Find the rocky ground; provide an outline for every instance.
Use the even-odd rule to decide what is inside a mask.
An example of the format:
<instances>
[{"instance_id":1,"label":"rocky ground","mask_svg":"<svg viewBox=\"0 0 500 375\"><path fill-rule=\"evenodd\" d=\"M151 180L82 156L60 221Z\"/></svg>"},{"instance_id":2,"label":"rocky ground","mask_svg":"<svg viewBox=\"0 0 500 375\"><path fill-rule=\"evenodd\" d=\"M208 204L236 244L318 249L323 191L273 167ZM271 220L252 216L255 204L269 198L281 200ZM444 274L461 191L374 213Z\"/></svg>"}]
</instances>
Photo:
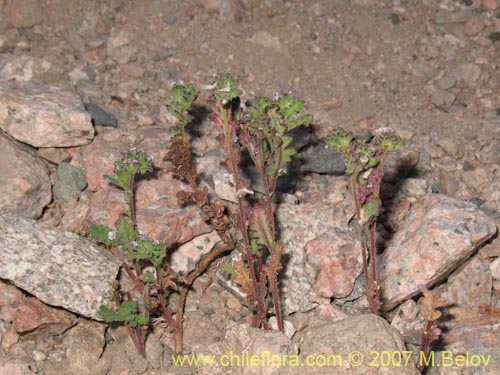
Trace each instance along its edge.
<instances>
[{"instance_id":1,"label":"rocky ground","mask_svg":"<svg viewBox=\"0 0 500 375\"><path fill-rule=\"evenodd\" d=\"M175 270L187 272L220 240L200 218L194 207L180 208L174 194L185 186L171 175L169 163L163 160L170 144L168 128L172 125L167 109L171 84L179 79L199 87L210 84L218 74L231 73L239 78L245 97L291 92L307 101L307 111L315 116L314 131L302 134L299 169L280 186L283 193L277 216L286 264L281 276L281 290L287 325L286 334L250 329L247 308L217 276L217 263L196 282L186 304L185 345L186 353L217 355L232 352L299 354L302 360L309 354L341 354L345 360L350 352L357 349L371 359L370 352L417 350L424 321L418 312L419 284L425 284L445 301L439 325L444 335L436 348L436 359L449 349L455 354L492 355L488 366L429 367L428 374L495 374L500 372L500 243L496 234L500 221L500 0L352 0L190 0L96 1L0 0L0 230L0 374L159 374L222 373L222 367L174 367L170 358L174 346L168 327L158 321L147 337L147 360L137 356L125 329L102 324L98 306L110 302L109 283L117 278L119 264L100 247L85 238L89 223L113 225L124 204L121 192L102 178L132 145L154 156L156 178L139 181L137 192L138 219L143 230L153 238L182 244L171 257ZM341 158L323 146L322 139L338 126L360 134L391 126L407 143L387 164L383 188L385 212L377 234L384 249L379 260L385 320L366 313L359 245L347 224L353 212ZM225 172L219 165L222 156L209 122L202 119L194 130L193 151L206 181L224 200L234 200ZM370 367L367 359L361 367L309 367L310 373L417 373L414 367ZM226 367L223 372L253 374L293 374L303 367Z\"/></svg>"}]
</instances>

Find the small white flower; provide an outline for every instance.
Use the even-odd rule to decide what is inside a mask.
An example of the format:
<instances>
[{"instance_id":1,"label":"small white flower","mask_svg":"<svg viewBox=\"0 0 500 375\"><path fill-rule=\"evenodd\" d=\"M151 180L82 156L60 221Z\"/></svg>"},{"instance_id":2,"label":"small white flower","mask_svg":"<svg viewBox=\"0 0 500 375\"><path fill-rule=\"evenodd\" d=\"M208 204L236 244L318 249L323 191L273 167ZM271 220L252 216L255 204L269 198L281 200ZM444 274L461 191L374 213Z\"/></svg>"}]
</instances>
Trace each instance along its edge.
<instances>
[{"instance_id":1,"label":"small white flower","mask_svg":"<svg viewBox=\"0 0 500 375\"><path fill-rule=\"evenodd\" d=\"M173 81L171 85L171 87L180 86L185 86L185 83L181 80L176 80L178 81Z\"/></svg>"},{"instance_id":2,"label":"small white flower","mask_svg":"<svg viewBox=\"0 0 500 375\"><path fill-rule=\"evenodd\" d=\"M110 231L107 236L108 238L108 240L112 241L116 239L116 233L114 231Z\"/></svg>"}]
</instances>

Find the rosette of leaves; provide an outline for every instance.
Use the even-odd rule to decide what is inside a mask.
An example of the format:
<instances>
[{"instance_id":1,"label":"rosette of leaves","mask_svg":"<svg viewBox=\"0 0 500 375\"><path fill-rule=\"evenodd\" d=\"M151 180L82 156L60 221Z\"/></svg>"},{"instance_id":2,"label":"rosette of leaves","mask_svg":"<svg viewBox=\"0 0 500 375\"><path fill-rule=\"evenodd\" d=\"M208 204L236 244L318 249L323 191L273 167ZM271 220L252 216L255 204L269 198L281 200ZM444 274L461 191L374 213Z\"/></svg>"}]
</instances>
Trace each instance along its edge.
<instances>
[{"instance_id":1,"label":"rosette of leaves","mask_svg":"<svg viewBox=\"0 0 500 375\"><path fill-rule=\"evenodd\" d=\"M105 306L101 306L99 311L101 315L106 323L121 322L127 323L130 327L135 328L139 325L149 325L149 319L139 313L137 302L133 301L126 301L121 304L119 308L115 311L110 309Z\"/></svg>"},{"instance_id":2,"label":"rosette of leaves","mask_svg":"<svg viewBox=\"0 0 500 375\"><path fill-rule=\"evenodd\" d=\"M113 176L108 175L104 175L104 178L123 190L127 202L130 206L133 205L133 191L135 176L139 174L142 175L153 171L152 157L144 152L140 151L133 147L123 158L116 161L113 166L114 172ZM133 215L133 208L128 213L129 217Z\"/></svg>"},{"instance_id":3,"label":"rosette of leaves","mask_svg":"<svg viewBox=\"0 0 500 375\"><path fill-rule=\"evenodd\" d=\"M189 111L192 107L199 94L192 84L185 85L181 83L178 83L173 86L171 91L172 99L171 103L167 107L168 111L177 119L177 123L169 129L173 134L174 139L185 139L185 128L193 119Z\"/></svg>"}]
</instances>

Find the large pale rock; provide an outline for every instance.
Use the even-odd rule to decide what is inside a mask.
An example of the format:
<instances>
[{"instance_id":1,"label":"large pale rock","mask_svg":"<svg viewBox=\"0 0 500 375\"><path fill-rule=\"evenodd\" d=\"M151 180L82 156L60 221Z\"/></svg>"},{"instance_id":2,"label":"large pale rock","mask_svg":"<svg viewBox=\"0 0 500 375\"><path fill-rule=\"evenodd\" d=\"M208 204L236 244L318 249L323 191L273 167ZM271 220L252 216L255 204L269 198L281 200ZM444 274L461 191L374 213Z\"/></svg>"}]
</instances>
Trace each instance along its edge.
<instances>
[{"instance_id":1,"label":"large pale rock","mask_svg":"<svg viewBox=\"0 0 500 375\"><path fill-rule=\"evenodd\" d=\"M284 267L280 274L280 283L282 306L287 314L299 311L307 311L317 305L318 296L313 287L309 272L305 268L306 243L318 237L324 233L334 228L347 230L349 217L353 209L348 198L347 184L345 180L327 176L323 176L317 183L310 183L308 192L299 194L300 204L281 203L277 211L277 222L279 227L278 231L284 244L282 260Z\"/></svg>"},{"instance_id":2,"label":"large pale rock","mask_svg":"<svg viewBox=\"0 0 500 375\"><path fill-rule=\"evenodd\" d=\"M419 293L419 285L424 285L429 288L444 280L450 273L467 260L470 255L482 244L496 233L495 223L474 205L441 195L430 194L421 198L414 204L402 223L387 249L383 253L379 261L379 283L381 287L381 297L386 311L393 308L399 303Z\"/></svg>"},{"instance_id":3,"label":"large pale rock","mask_svg":"<svg viewBox=\"0 0 500 375\"><path fill-rule=\"evenodd\" d=\"M0 214L0 274L2 278L7 279L49 305L59 306L78 314L102 321L98 311L102 304L111 305L112 302L108 292L111 282L116 281L119 265L105 250L89 240L71 233L54 229L43 223L35 222L6 214Z\"/></svg>"},{"instance_id":4,"label":"large pale rock","mask_svg":"<svg viewBox=\"0 0 500 375\"><path fill-rule=\"evenodd\" d=\"M280 374L281 367L274 362L280 358L294 356L298 356L298 349L296 344L282 332L277 330L264 330L253 328L246 322L241 322L228 328L225 333L225 339L217 343L202 348L200 354L211 353L222 360L222 365L226 363L224 357L227 357L227 362L228 366L214 366L209 367L201 366L197 368L199 374L212 374L216 375L220 374L263 375ZM259 358L259 363L251 365L249 357Z\"/></svg>"},{"instance_id":5,"label":"large pale rock","mask_svg":"<svg viewBox=\"0 0 500 375\"><path fill-rule=\"evenodd\" d=\"M306 243L306 265L314 282L314 288L321 297L330 298L342 298L347 296L352 292L357 278L360 274L362 269L362 257L360 241L349 232L338 228L332 228L313 240Z\"/></svg>"},{"instance_id":6,"label":"large pale rock","mask_svg":"<svg viewBox=\"0 0 500 375\"><path fill-rule=\"evenodd\" d=\"M201 234L210 232L211 228L200 218L199 209L195 206L180 207L175 194L181 190L187 190L188 186L172 176L170 173L159 171L148 178L137 181L136 188L136 214L138 226L149 238L156 239L162 242L166 241L173 243L182 244ZM91 199L86 217L89 224L99 224L113 228L120 214L128 209L124 196L123 191L113 186L107 186L95 194Z\"/></svg>"},{"instance_id":7,"label":"large pale rock","mask_svg":"<svg viewBox=\"0 0 500 375\"><path fill-rule=\"evenodd\" d=\"M430 366L428 373L431 375L480 375L495 375L500 373L500 318L482 317L461 324L456 326L446 333L444 340L440 345L440 350L434 353L434 366Z\"/></svg>"},{"instance_id":8,"label":"large pale rock","mask_svg":"<svg viewBox=\"0 0 500 375\"><path fill-rule=\"evenodd\" d=\"M479 256L475 256L451 275L445 285L441 286L436 289L436 296L442 300L447 317L443 322L446 327L450 327L467 321L480 316L479 306L489 306L491 302L492 276L490 269L490 262Z\"/></svg>"},{"instance_id":9,"label":"large pale rock","mask_svg":"<svg viewBox=\"0 0 500 375\"><path fill-rule=\"evenodd\" d=\"M307 367L307 374L323 374L327 373L344 374L419 374L414 365L414 358L410 358L408 365L404 365L406 357L402 358L402 365L397 367L391 365L387 366L372 366L377 362L376 357L377 353L381 357L384 352L393 353L397 352L401 353L406 350L404 343L398 332L383 319L374 315L362 315L335 321L325 318L321 323L308 326L303 332L297 334L301 360L304 364L308 355L317 356L316 360L322 360L326 367L318 366ZM300 374L305 370L300 367L291 367L283 370L280 374ZM327 358L330 362L330 366L326 368ZM359 360L357 367L353 361ZM323 358L318 358L319 354Z\"/></svg>"},{"instance_id":10,"label":"large pale rock","mask_svg":"<svg viewBox=\"0 0 500 375\"><path fill-rule=\"evenodd\" d=\"M89 143L94 135L94 131L89 114L86 112L79 96L73 92L41 83L25 82L9 82L0 82L0 128L16 139L36 147L67 147L83 145Z\"/></svg>"},{"instance_id":11,"label":"large pale rock","mask_svg":"<svg viewBox=\"0 0 500 375\"><path fill-rule=\"evenodd\" d=\"M5 212L10 212L19 216L35 219L39 217L42 213L43 208L51 202L51 184L48 170L45 164L32 149L9 139L0 133L0 162L2 166L0 169L0 209Z\"/></svg>"}]
</instances>

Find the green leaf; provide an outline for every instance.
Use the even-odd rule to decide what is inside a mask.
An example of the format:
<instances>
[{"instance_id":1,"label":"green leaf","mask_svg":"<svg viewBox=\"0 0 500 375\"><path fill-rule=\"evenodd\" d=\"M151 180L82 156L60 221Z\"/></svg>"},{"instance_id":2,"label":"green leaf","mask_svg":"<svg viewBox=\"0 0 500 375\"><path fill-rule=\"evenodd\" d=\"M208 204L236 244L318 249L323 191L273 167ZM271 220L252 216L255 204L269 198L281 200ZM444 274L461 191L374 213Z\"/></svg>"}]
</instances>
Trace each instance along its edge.
<instances>
[{"instance_id":1,"label":"green leaf","mask_svg":"<svg viewBox=\"0 0 500 375\"><path fill-rule=\"evenodd\" d=\"M382 140L382 148L388 151L395 151L399 149L404 145L404 141L399 137L394 135L388 137L384 137Z\"/></svg>"},{"instance_id":2,"label":"green leaf","mask_svg":"<svg viewBox=\"0 0 500 375\"><path fill-rule=\"evenodd\" d=\"M268 107L271 103L271 99L264 97L256 97L248 103L247 104L247 108L248 112L254 120L262 119L266 117L266 111Z\"/></svg>"},{"instance_id":3,"label":"green leaf","mask_svg":"<svg viewBox=\"0 0 500 375\"><path fill-rule=\"evenodd\" d=\"M234 275L235 275L235 269L233 264L231 263L224 263L219 267L220 271L224 276L229 278L230 277Z\"/></svg>"},{"instance_id":4,"label":"green leaf","mask_svg":"<svg viewBox=\"0 0 500 375\"><path fill-rule=\"evenodd\" d=\"M106 226L98 225L91 225L89 229L90 235L90 236L98 241L107 245L113 244L117 242L112 238L111 232L112 233L114 234L113 230Z\"/></svg>"},{"instance_id":5,"label":"green leaf","mask_svg":"<svg viewBox=\"0 0 500 375\"><path fill-rule=\"evenodd\" d=\"M290 119L288 123L288 130L291 130L300 126L309 126L313 123L314 119L312 115L308 114L297 117L298 118L293 119Z\"/></svg>"},{"instance_id":6,"label":"green leaf","mask_svg":"<svg viewBox=\"0 0 500 375\"><path fill-rule=\"evenodd\" d=\"M374 199L367 201L366 203L362 205L363 215L366 220L370 218L378 215L380 208L380 204L378 200L372 200Z\"/></svg>"},{"instance_id":7,"label":"green leaf","mask_svg":"<svg viewBox=\"0 0 500 375\"><path fill-rule=\"evenodd\" d=\"M242 91L238 89L238 81L230 75L224 75L220 77L216 80L215 94L216 98L220 105L225 106L229 102L237 97L241 96Z\"/></svg>"},{"instance_id":8,"label":"green leaf","mask_svg":"<svg viewBox=\"0 0 500 375\"><path fill-rule=\"evenodd\" d=\"M137 241L137 244L131 252L127 254L127 258L132 261L135 260L148 260L152 261L155 267L161 267L165 259L166 255L166 244L160 244L159 242L148 239Z\"/></svg>"},{"instance_id":9,"label":"green leaf","mask_svg":"<svg viewBox=\"0 0 500 375\"><path fill-rule=\"evenodd\" d=\"M138 324L145 325L149 324L149 320L145 317L138 313L138 307L137 302L133 301L126 301L121 304L117 311L112 310L103 305L100 308L99 312L103 318L106 323L120 322L124 322L129 323L130 327L135 328Z\"/></svg>"},{"instance_id":10,"label":"green leaf","mask_svg":"<svg viewBox=\"0 0 500 375\"><path fill-rule=\"evenodd\" d=\"M304 100L298 99L293 96L289 94L285 94L277 99L276 103L279 107L281 113L282 113L285 120L288 120L299 113L304 105L305 104Z\"/></svg>"},{"instance_id":11,"label":"green leaf","mask_svg":"<svg viewBox=\"0 0 500 375\"><path fill-rule=\"evenodd\" d=\"M156 278L153 272L149 271L147 271L143 273L140 278L141 278L141 280L145 282L154 283L156 282Z\"/></svg>"},{"instance_id":12,"label":"green leaf","mask_svg":"<svg viewBox=\"0 0 500 375\"><path fill-rule=\"evenodd\" d=\"M138 231L136 230L135 226L129 217L121 214L116 224L116 235L117 241L123 248L127 253L133 252L136 246L137 246L136 241L139 235Z\"/></svg>"},{"instance_id":13,"label":"green leaf","mask_svg":"<svg viewBox=\"0 0 500 375\"><path fill-rule=\"evenodd\" d=\"M351 142L354 138L353 134L340 130L335 130L327 137L326 142L333 150L346 155L349 149Z\"/></svg>"},{"instance_id":14,"label":"green leaf","mask_svg":"<svg viewBox=\"0 0 500 375\"><path fill-rule=\"evenodd\" d=\"M296 150L291 147L287 147L292 143L293 139L290 135L285 135L281 137L282 143L281 142L282 156L282 163L280 164L284 164L290 161L292 156L296 154ZM281 166L277 166L278 169Z\"/></svg>"}]
</instances>

